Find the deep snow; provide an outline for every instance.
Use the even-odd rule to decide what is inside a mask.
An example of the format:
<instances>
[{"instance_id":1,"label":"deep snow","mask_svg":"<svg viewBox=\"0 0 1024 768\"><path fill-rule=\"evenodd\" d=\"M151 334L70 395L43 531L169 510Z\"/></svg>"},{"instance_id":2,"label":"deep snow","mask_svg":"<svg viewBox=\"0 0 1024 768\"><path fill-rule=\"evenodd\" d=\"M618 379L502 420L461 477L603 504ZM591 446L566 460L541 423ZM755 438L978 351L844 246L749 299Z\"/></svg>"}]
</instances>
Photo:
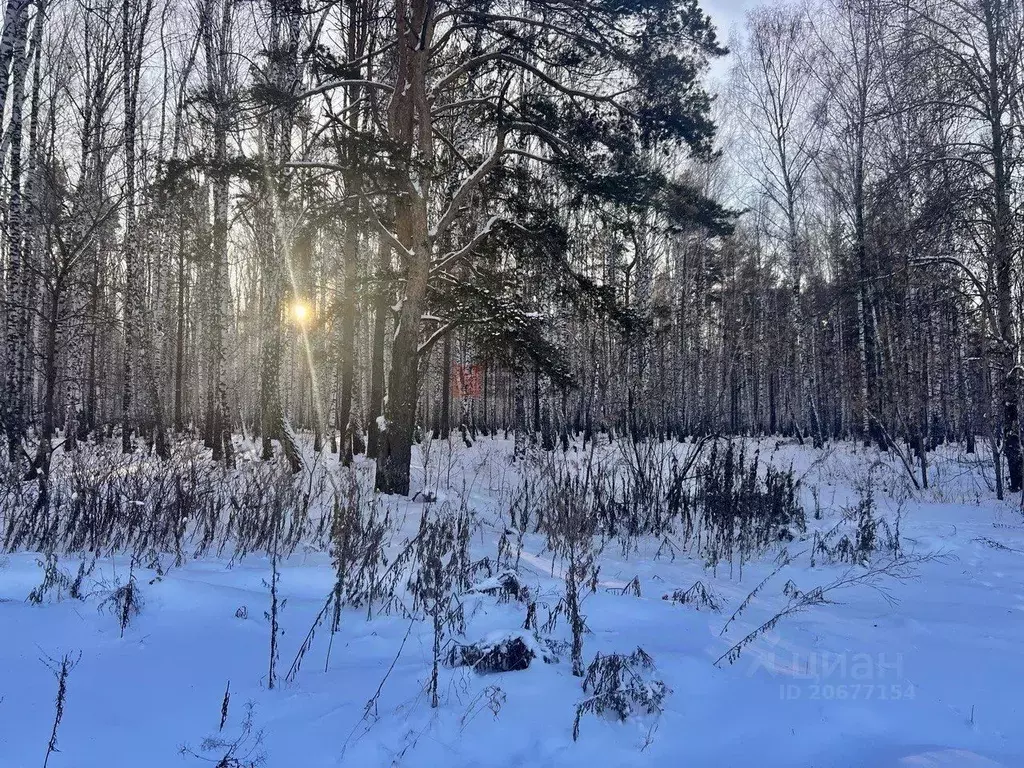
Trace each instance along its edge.
<instances>
[{"instance_id":1,"label":"deep snow","mask_svg":"<svg viewBox=\"0 0 1024 768\"><path fill-rule=\"evenodd\" d=\"M575 706L584 696L566 658L555 664L536 662L526 671L481 676L464 668L442 669L440 708L432 710L424 687L431 669L432 637L429 623L347 609L325 670L329 633L320 630L296 680L268 691L268 559L191 561L158 577L154 571L137 572L145 604L122 638L116 617L97 605L127 574L128 558L103 559L85 583L92 596L30 605L25 598L41 579L37 553L0 555L0 768L41 766L53 722L56 679L41 659L82 654L69 677L66 706L50 768L202 766L182 745L200 754L204 737L217 735L225 686L232 692L225 736L236 736L249 701L268 766L719 766L875 768L889 766L1024 767L1024 523L1017 498L997 503L977 463L950 449L934 459L931 490L910 493L897 462L846 444L825 453L765 439L761 449L776 465L796 467L809 515L815 488L824 519L808 523L824 531L854 502L873 462L879 510L893 517L899 508L906 561L924 559L902 578L884 577L829 594L833 601L787 617L744 650L735 664L713 662L786 603L783 587L791 580L802 592L863 571L862 566L809 564L810 537L787 544L794 561L777 572L721 637L722 627L752 589L777 568L772 558L709 572L691 557L654 557L657 541L626 558L614 542L602 551L599 589L583 603L589 629L583 656L642 648L654 658L659 678L672 689L663 716L618 723L584 716L578 743L571 740ZM413 486L431 488L439 503L463 497L481 524L472 537L474 556L495 555L506 488L514 478L507 441L486 439L466 450L454 439L451 446L435 443ZM334 582L328 554L304 550L282 565L279 589L283 598L280 673L285 673ZM523 626L523 606L479 595L465 595L469 640ZM552 562L540 536L527 536L519 573L552 606L562 591L561 564ZM718 613L661 599L701 579L725 603ZM389 504L414 528L425 502L390 499ZM642 596L617 592L636 576ZM73 572L78 560L65 556L61 565Z\"/></svg>"}]
</instances>

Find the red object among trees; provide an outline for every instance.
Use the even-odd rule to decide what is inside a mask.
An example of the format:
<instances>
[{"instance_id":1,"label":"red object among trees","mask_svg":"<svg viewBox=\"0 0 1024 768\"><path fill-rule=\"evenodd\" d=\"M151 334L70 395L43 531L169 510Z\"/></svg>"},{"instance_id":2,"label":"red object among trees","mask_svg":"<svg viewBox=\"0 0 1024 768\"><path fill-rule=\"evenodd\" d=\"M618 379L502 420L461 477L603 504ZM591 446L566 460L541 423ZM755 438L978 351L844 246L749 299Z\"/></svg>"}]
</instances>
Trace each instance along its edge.
<instances>
[{"instance_id":1,"label":"red object among trees","mask_svg":"<svg viewBox=\"0 0 1024 768\"><path fill-rule=\"evenodd\" d=\"M479 397L482 390L481 386L482 374L480 365L461 365L457 364L453 366L451 381L453 397Z\"/></svg>"}]
</instances>

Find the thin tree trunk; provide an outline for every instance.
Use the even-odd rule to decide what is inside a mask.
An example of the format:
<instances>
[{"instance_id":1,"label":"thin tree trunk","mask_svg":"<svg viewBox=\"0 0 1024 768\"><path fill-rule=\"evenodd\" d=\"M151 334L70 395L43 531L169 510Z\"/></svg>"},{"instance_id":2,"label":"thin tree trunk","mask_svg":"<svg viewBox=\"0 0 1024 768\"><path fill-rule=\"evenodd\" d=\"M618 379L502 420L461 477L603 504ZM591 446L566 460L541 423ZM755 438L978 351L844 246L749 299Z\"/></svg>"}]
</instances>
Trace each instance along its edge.
<instances>
[{"instance_id":1,"label":"thin tree trunk","mask_svg":"<svg viewBox=\"0 0 1024 768\"><path fill-rule=\"evenodd\" d=\"M27 29L27 3L16 0L9 0L0 48L0 111L7 98L7 67L13 62L13 84L14 96L9 127L11 138L10 188L7 229L8 236L6 373L4 391L5 430L7 434L9 459L16 467L20 460L21 444L25 434L27 332L30 268L24 261L23 242L23 216L21 192L22 97L26 72L25 48Z\"/></svg>"},{"instance_id":2,"label":"thin tree trunk","mask_svg":"<svg viewBox=\"0 0 1024 768\"><path fill-rule=\"evenodd\" d=\"M385 381L385 335L388 312L390 311L388 298L387 279L391 270L391 248L382 238L378 247L377 285L374 301L374 320L371 349L371 368L367 457L375 459L379 456L380 434L380 421L383 417L384 387Z\"/></svg>"}]
</instances>

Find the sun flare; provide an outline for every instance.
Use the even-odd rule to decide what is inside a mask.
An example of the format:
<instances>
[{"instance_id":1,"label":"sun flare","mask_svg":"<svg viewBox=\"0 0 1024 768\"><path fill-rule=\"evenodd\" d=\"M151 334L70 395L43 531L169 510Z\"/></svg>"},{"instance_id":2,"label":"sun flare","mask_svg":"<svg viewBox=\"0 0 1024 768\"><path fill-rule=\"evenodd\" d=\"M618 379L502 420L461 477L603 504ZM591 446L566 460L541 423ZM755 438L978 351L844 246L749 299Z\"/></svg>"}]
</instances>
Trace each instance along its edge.
<instances>
[{"instance_id":1,"label":"sun flare","mask_svg":"<svg viewBox=\"0 0 1024 768\"><path fill-rule=\"evenodd\" d=\"M300 301L296 301L291 305L290 314L294 322L300 326L304 326L311 320L312 313L309 307L305 302Z\"/></svg>"}]
</instances>

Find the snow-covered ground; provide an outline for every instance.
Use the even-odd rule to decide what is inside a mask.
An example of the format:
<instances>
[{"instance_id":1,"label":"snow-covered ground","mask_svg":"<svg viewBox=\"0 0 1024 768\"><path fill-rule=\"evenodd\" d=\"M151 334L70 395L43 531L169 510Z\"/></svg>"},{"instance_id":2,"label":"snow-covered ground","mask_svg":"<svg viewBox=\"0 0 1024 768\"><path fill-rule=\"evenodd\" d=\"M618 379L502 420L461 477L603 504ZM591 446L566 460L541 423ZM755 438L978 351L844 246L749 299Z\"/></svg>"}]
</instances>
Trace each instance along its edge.
<instances>
[{"instance_id":1,"label":"snow-covered ground","mask_svg":"<svg viewBox=\"0 0 1024 768\"><path fill-rule=\"evenodd\" d=\"M50 667L66 653L74 660L50 768L216 765L226 748L204 750L205 738L238 739L248 710L253 725L235 755L243 766L263 753L266 766L685 766L733 767L1024 766L1024 524L1017 497L998 503L974 460L951 449L933 459L931 489L911 492L898 462L846 444L826 453L765 439L761 454L776 466L796 468L809 532L753 561L709 569L685 552L670 558L659 540L644 541L626 556L616 540L602 548L597 592L586 591L584 657L643 648L657 664L656 676L671 689L661 717L639 716L619 723L585 714L575 743L571 735L577 704L586 697L565 656L554 664L535 660L528 670L482 675L463 667L440 669L440 706L432 709L426 687L433 663L432 623L365 607L345 609L337 636L321 625L292 682L284 678L336 579L328 553L304 546L280 565L278 685L268 690L270 561L264 556L191 560L175 567L170 556L135 573L144 605L122 634L115 608L100 603L128 576L128 556L103 558L83 583L85 600L49 593L40 605L25 600L44 578L36 552L0 555L0 768L41 766L53 728L58 681ZM467 450L455 439L421 454L414 487L430 490L413 501L385 500L404 535L415 531L425 505L463 504L475 517L472 556L495 558L516 476L507 441L483 439ZM811 563L816 531L829 531L856 502L871 477L879 517L899 522L904 554L888 573L872 573L888 556L882 551L867 565ZM564 591L563 564L545 550L542 535L526 534L518 571L537 599L540 624ZM485 594L463 594L467 641L523 627L524 605ZM829 602L792 613L744 647L734 663L719 657L803 593L853 579L852 584L824 593ZM717 611L662 599L700 580L722 603ZM80 559L64 554L59 565L73 576ZM226 725L220 730L225 689L230 692ZM564 619L551 634L568 639ZM621 590L636 577L640 591ZM766 578L738 616L729 619Z\"/></svg>"}]
</instances>

